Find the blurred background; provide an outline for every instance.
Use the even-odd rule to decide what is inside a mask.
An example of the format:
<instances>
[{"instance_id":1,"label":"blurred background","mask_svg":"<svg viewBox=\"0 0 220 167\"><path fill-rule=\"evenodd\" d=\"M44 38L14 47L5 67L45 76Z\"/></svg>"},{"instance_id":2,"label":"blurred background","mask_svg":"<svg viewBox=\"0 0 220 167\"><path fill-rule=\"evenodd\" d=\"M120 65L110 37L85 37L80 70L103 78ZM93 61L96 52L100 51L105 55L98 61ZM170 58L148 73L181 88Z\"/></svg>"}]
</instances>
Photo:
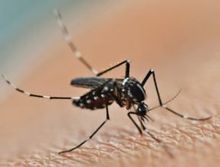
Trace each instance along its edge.
<instances>
[{"instance_id":1,"label":"blurred background","mask_svg":"<svg viewBox=\"0 0 220 167\"><path fill-rule=\"evenodd\" d=\"M53 55L43 55L42 52L44 52L53 41L55 35L59 33L56 21L53 12L55 8L62 10L65 14L68 13L65 20L71 20L72 27L76 33L83 29L82 23L87 23L91 18L99 17L93 12L100 10L103 6L107 4L111 4L109 0L101 4L100 1L96 1L91 2L88 0L81 1L77 0L73 1L66 0L62 1L56 0L38 1L22 0L16 3L12 0L1 0L0 12L0 21L1 19L0 28L0 55L1 71L10 75L17 77L25 73L30 70L30 66L34 66L41 61L47 57ZM108 13L109 10L105 10L104 15ZM3 98L2 93L0 98ZM45 38L46 34L48 36Z\"/></svg>"},{"instance_id":2,"label":"blurred background","mask_svg":"<svg viewBox=\"0 0 220 167\"><path fill-rule=\"evenodd\" d=\"M76 45L82 52L85 58L99 71L125 59L131 60L131 74L141 81L151 67L155 69L162 97L164 101L174 95L181 88L183 93L169 105L177 111L189 115L200 117L212 115L213 119L209 122L203 123L196 123L179 119L161 110L150 113L155 121L147 124L154 134L163 140L176 156L172 159L164 154L163 150L147 136L140 138L135 128L127 118L126 110L114 105L110 107L111 113L111 120L96 137L81 150L73 153L66 157L58 156L56 152L72 147L88 136L103 120L105 115L102 110L92 111L79 109L71 105L71 101L52 101L40 99L30 98L16 92L1 79L0 82L0 166L86 166L90 165L123 166L160 166L162 162L170 166L217 166L219 161L220 153L219 135L220 131L219 104L220 49L219 45L220 39L220 2L213 0L169 1L141 0L136 1L122 0L116 1L84 0L64 1L52 0L43 1L23 0L16 2L9 0L0 0L0 72L5 74L14 83L21 88L34 93L59 96L79 96L89 90L71 87L69 83L72 78L92 75L72 54L64 41L53 12L55 8L59 9ZM158 104L152 80L145 86L148 94L147 103L151 106ZM125 68L121 67L105 76L123 77ZM138 143L146 144L149 149Z\"/></svg>"}]
</instances>

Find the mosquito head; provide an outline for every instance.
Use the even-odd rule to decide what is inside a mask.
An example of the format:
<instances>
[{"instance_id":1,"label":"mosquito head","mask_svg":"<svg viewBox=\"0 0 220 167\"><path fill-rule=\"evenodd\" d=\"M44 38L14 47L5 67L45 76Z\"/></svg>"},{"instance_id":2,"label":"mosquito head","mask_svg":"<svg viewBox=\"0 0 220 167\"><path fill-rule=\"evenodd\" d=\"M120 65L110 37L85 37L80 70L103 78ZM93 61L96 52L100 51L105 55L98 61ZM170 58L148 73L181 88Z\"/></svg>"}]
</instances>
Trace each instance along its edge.
<instances>
[{"instance_id":1,"label":"mosquito head","mask_svg":"<svg viewBox=\"0 0 220 167\"><path fill-rule=\"evenodd\" d=\"M139 103L143 101L144 99L145 101L146 95L145 91L143 87L136 79L132 78L127 78L123 80L123 84L122 82L125 97L129 99L130 100L135 103Z\"/></svg>"},{"instance_id":2,"label":"mosquito head","mask_svg":"<svg viewBox=\"0 0 220 167\"><path fill-rule=\"evenodd\" d=\"M149 110L148 111L148 106L143 102L142 102L138 104L137 107L137 112L142 115L146 115L146 114Z\"/></svg>"}]
</instances>

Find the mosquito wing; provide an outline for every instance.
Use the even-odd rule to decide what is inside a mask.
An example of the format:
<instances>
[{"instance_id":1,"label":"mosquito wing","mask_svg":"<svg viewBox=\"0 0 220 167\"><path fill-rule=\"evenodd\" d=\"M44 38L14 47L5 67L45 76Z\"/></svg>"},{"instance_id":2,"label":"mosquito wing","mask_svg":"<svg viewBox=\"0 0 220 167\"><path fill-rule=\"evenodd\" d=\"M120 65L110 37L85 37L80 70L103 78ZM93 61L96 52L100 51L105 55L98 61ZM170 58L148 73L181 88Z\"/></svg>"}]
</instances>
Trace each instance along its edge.
<instances>
[{"instance_id":1,"label":"mosquito wing","mask_svg":"<svg viewBox=\"0 0 220 167\"><path fill-rule=\"evenodd\" d=\"M92 89L96 88L100 86L110 79L111 78L107 78L91 77L82 77L84 78L79 77L81 78L76 78L71 81L71 85L74 86L79 87Z\"/></svg>"}]
</instances>

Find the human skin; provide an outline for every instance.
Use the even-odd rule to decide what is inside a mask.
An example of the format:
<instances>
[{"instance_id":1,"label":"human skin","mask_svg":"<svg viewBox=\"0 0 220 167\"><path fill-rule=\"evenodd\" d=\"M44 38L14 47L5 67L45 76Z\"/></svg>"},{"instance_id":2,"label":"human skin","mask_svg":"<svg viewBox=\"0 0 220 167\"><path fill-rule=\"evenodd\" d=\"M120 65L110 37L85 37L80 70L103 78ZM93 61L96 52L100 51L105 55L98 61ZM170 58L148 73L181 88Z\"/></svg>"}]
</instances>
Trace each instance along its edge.
<instances>
[{"instance_id":1,"label":"human skin","mask_svg":"<svg viewBox=\"0 0 220 167\"><path fill-rule=\"evenodd\" d=\"M1 103L1 119L1 162L3 166L117 166L218 166L220 161L220 144L219 95L220 91L219 84L220 71L219 66L220 58L219 54L220 26L218 16L220 16L219 3L214 1L198 1L171 2L150 4L140 1L118 11L103 21L98 22L85 30L74 38L75 43L80 49L85 57L96 69L100 70L125 59L131 59L131 74L140 80L144 77L150 68L154 68L163 100L170 99L181 87L182 93L173 101L168 106L178 112L196 117L212 116L211 120L203 122L195 122L179 118L161 109L148 113L155 121L146 123L147 127L163 143L159 144L146 134L140 136L136 129L127 117L126 109L123 109L116 105L110 106L110 120L95 137L81 148L73 152L63 155L58 155L57 152L74 146L89 136L105 118L104 110L93 111L80 109L71 105L71 101L53 101L29 98L15 92L6 101ZM73 77L92 76L92 74L77 61L60 37L58 42L52 44L45 53L54 56L40 63L37 68L32 70L19 86L33 92L51 95L76 96L83 94L88 90L73 88L68 84ZM148 96L147 103L151 106L158 104L152 81L146 84L146 89ZM124 68L119 68L106 76L119 77L123 76Z\"/></svg>"}]
</instances>

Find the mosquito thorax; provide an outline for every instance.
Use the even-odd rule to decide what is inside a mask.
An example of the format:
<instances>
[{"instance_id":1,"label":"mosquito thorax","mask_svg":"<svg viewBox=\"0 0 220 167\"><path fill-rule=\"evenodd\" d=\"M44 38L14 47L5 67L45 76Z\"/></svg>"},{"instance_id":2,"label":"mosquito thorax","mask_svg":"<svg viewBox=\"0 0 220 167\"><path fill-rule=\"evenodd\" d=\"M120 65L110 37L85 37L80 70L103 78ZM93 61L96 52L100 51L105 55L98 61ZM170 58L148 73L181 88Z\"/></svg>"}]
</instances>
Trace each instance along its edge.
<instances>
[{"instance_id":1,"label":"mosquito thorax","mask_svg":"<svg viewBox=\"0 0 220 167\"><path fill-rule=\"evenodd\" d=\"M145 90L144 89L140 82L138 81L134 78L125 78L122 83L123 87L123 90L124 96L135 103L141 102L141 101L145 100L146 96Z\"/></svg>"}]
</instances>

